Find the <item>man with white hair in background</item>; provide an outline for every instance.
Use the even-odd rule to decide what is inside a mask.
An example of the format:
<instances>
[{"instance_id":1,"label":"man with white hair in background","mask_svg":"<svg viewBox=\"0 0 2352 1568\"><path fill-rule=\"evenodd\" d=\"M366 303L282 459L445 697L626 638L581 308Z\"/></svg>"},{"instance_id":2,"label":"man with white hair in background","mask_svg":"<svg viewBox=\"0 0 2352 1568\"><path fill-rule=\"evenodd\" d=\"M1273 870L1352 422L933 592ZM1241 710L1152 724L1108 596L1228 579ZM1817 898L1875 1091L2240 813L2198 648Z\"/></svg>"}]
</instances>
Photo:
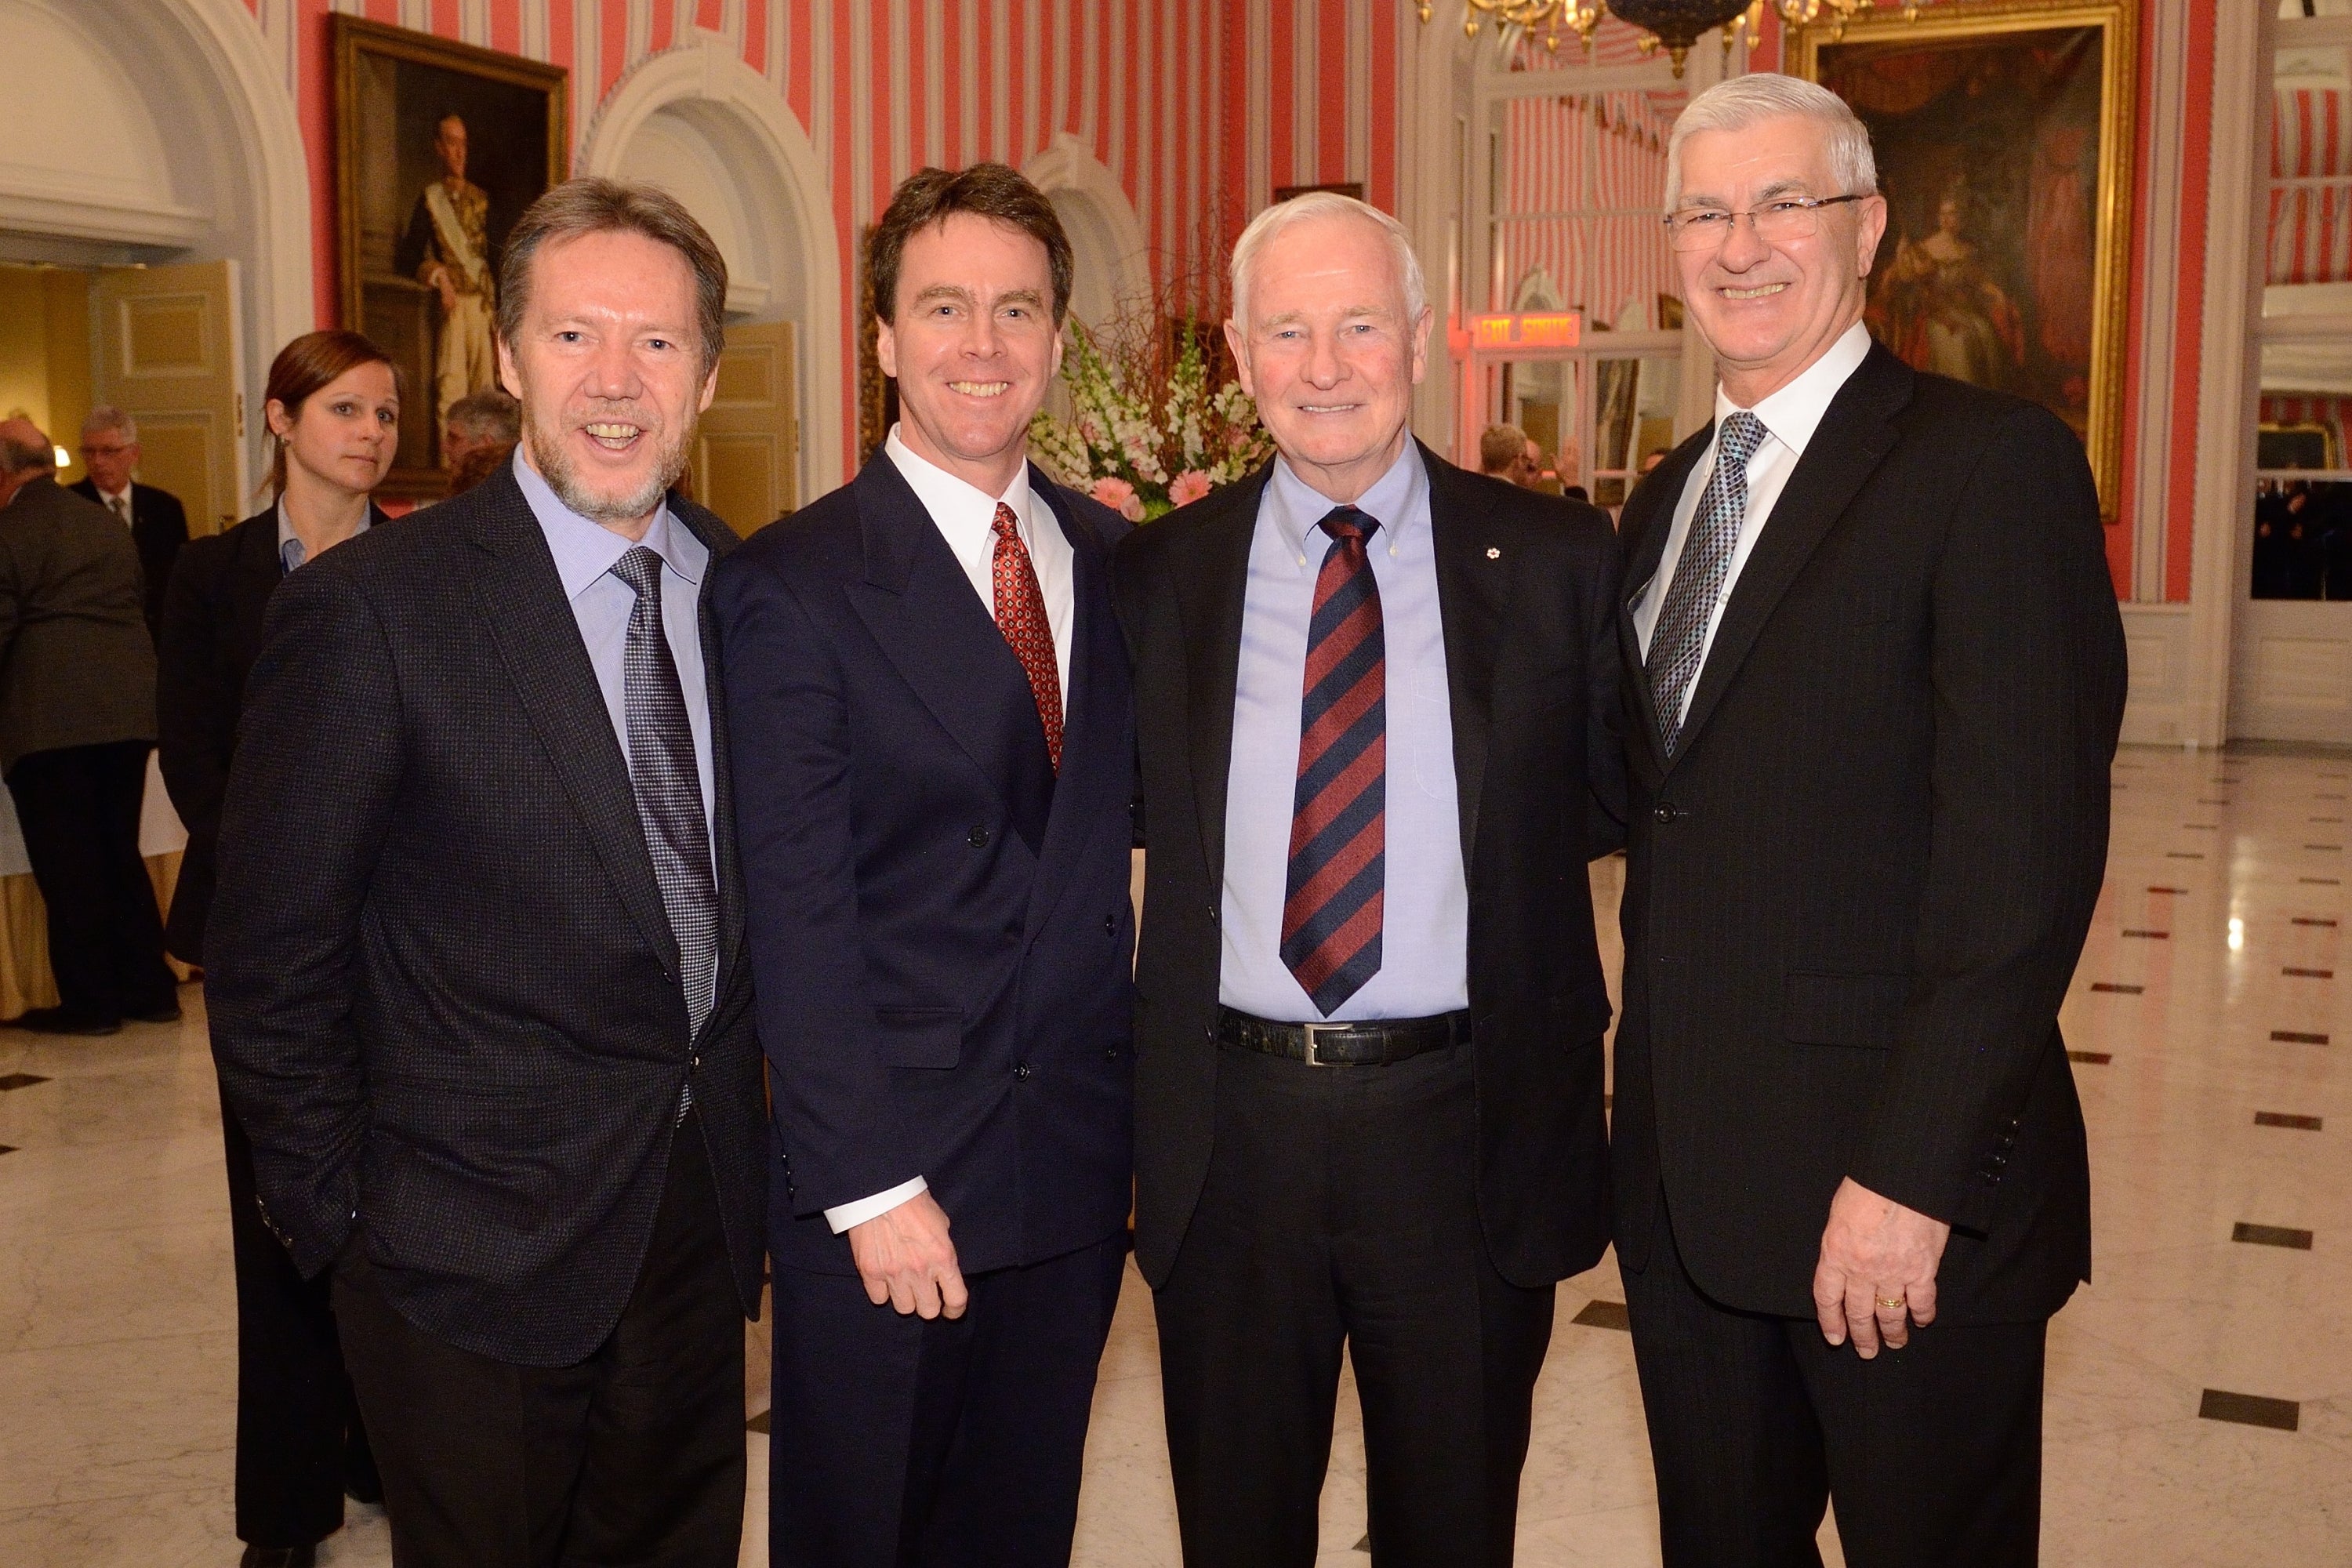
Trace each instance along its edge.
<instances>
[{"instance_id":1,"label":"man with white hair in background","mask_svg":"<svg viewBox=\"0 0 2352 1568\"><path fill-rule=\"evenodd\" d=\"M1555 1281L1594 1265L1606 1245L1601 1037L1610 1018L1584 868L1622 839L1615 630L1617 554L1608 519L1594 509L1460 470L1413 441L1407 420L1432 322L1420 268L1402 226L1361 202L1323 192L1263 212L1235 245L1228 341L1280 456L1253 477L1127 536L1118 554L1118 614L1134 658L1148 876L1137 981L1138 1265L1156 1291L1170 1453L1186 1562L1199 1568L1305 1568L1313 1562L1343 1348L1363 1407L1372 1557L1382 1567L1509 1563L1533 1387L1549 1340Z\"/></svg>"},{"instance_id":2,"label":"man with white hair in background","mask_svg":"<svg viewBox=\"0 0 2352 1568\"><path fill-rule=\"evenodd\" d=\"M1667 1568L1819 1565L1815 1537L1829 1501L1853 1568L2006 1568L2036 1561L2045 1326L2090 1266L2085 1128L2056 1018L2100 889L2126 660L2094 485L2079 438L2042 406L1909 369L1864 328L1864 287L1886 219L1865 127L1827 89L1765 73L1729 80L1690 103L1670 140L1664 224L1688 311L1717 356L1716 421L1665 458L1628 503L1622 642L1632 810L1612 1141L1616 1239L1653 1447Z\"/></svg>"},{"instance_id":3,"label":"man with white hair in background","mask_svg":"<svg viewBox=\"0 0 2352 1568\"><path fill-rule=\"evenodd\" d=\"M81 426L79 453L88 470L86 478L67 488L111 511L131 534L144 576L144 613L152 640L159 641L163 601L179 551L188 542L189 532L184 505L175 494L133 479L141 459L138 425L132 416L116 406L101 405L89 410Z\"/></svg>"}]
</instances>

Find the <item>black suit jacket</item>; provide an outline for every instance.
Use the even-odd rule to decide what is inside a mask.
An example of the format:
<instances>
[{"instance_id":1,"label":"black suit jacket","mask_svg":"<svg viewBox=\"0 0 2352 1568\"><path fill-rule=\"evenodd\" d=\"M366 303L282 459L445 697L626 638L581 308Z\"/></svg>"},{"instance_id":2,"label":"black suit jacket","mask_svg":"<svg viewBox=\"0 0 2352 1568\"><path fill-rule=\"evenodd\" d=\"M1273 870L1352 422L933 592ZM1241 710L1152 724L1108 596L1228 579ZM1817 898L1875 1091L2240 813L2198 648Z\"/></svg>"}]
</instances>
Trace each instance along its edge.
<instances>
[{"instance_id":1,"label":"black suit jacket","mask_svg":"<svg viewBox=\"0 0 2352 1568\"><path fill-rule=\"evenodd\" d=\"M221 816L218 879L205 948L211 1035L228 1100L251 1140L260 1198L302 1273L317 1274L357 1233L394 1307L419 1328L466 1349L523 1365L570 1365L604 1340L635 1284L661 1197L682 1085L689 1079L718 1186L730 1259L747 1312L758 1305L764 1215L763 1118L717 658L706 575L701 627L711 682L720 940L716 1007L692 1038L671 935L624 757L546 540L509 469L469 492L341 546L288 577L272 596ZM712 514L672 496L672 515L721 557L734 535Z\"/></svg>"},{"instance_id":2,"label":"black suit jacket","mask_svg":"<svg viewBox=\"0 0 2352 1568\"><path fill-rule=\"evenodd\" d=\"M190 540L183 502L172 493L134 480L131 489L131 531L145 579L145 614L151 635L159 646L167 588L179 553ZM86 478L68 488L88 499L104 504L94 480Z\"/></svg>"},{"instance_id":3,"label":"black suit jacket","mask_svg":"<svg viewBox=\"0 0 2352 1568\"><path fill-rule=\"evenodd\" d=\"M2089 1269L2084 1123L2055 1020L2102 883L2113 754L2125 698L2126 657L2092 479L2079 439L2040 406L1914 371L1876 346L1832 402L1760 533L1726 607L1671 763L1658 742L1629 605L1656 570L1677 500L1710 435L1693 436L1641 486L1623 511L1628 559L1623 634L1632 805L1623 1014L1617 1042L1613 1146L1621 1261L1646 1267L1662 1184L1685 1264L1700 1289L1729 1307L1805 1319L1828 1204L1843 1177L1956 1226L1939 1273L1940 1321L2021 1321L2053 1313Z\"/></svg>"},{"instance_id":4,"label":"black suit jacket","mask_svg":"<svg viewBox=\"0 0 2352 1568\"><path fill-rule=\"evenodd\" d=\"M1131 1160L1131 825L1134 745L1129 677L1108 593L1109 546L1126 528L1115 513L1030 471L1075 551L1074 623L1065 745L1056 778L1024 671L938 529L889 457L877 456L850 484L754 536L718 573L717 592L761 1036L774 1079L779 1148L770 1212L778 1265L833 1273L855 1272L846 1237L833 1235L822 1212L923 1177L950 1220L961 1268L968 1274L1050 1259L1118 1234L1129 1210Z\"/></svg>"},{"instance_id":5,"label":"black suit jacket","mask_svg":"<svg viewBox=\"0 0 2352 1568\"><path fill-rule=\"evenodd\" d=\"M1623 777L1617 729L1616 541L1601 511L1458 469L1426 450L1468 897L1468 971L1479 1121L1479 1205L1491 1258L1507 1279L1525 1286L1545 1285L1594 1264L1608 1242L1601 1042L1611 1011L1595 942L1586 862L1622 841ZM1118 612L1135 661L1144 811L1150 842L1138 981L1138 1265L1155 1286L1171 1272L1210 1165L1216 1078L1225 805L1248 556L1269 468L1129 534L1118 554Z\"/></svg>"},{"instance_id":6,"label":"black suit jacket","mask_svg":"<svg viewBox=\"0 0 2352 1568\"><path fill-rule=\"evenodd\" d=\"M188 837L165 930L167 947L185 963L201 963L206 920L215 889L220 814L242 711L245 681L261 648L268 602L284 575L278 552L277 511L274 507L219 534L191 541L172 569L158 641L157 755L165 784ZM372 510L372 527L390 521L381 510Z\"/></svg>"}]
</instances>

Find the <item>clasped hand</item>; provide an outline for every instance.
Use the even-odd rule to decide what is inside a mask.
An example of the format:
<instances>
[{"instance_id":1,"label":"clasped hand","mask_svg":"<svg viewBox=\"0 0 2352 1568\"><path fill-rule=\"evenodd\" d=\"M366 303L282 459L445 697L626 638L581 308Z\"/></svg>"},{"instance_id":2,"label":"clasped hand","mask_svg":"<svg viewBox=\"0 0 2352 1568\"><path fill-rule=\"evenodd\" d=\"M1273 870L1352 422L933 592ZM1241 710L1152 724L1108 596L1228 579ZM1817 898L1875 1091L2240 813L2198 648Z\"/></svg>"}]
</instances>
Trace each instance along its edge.
<instances>
[{"instance_id":1,"label":"clasped hand","mask_svg":"<svg viewBox=\"0 0 2352 1568\"><path fill-rule=\"evenodd\" d=\"M950 1219L929 1192L920 1193L878 1216L853 1226L846 1232L856 1265L870 1300L877 1306L887 1302L899 1314L914 1314L927 1320L962 1317L968 1304L968 1293L949 1234Z\"/></svg>"},{"instance_id":2,"label":"clasped hand","mask_svg":"<svg viewBox=\"0 0 2352 1568\"><path fill-rule=\"evenodd\" d=\"M1937 1313L1937 1273L1951 1226L1871 1191L1849 1177L1843 1180L1833 1198L1811 1289L1820 1328L1832 1346L1843 1345L1850 1338L1862 1359L1874 1359L1882 1343L1895 1350L1907 1344L1910 1326L1931 1324Z\"/></svg>"}]
</instances>

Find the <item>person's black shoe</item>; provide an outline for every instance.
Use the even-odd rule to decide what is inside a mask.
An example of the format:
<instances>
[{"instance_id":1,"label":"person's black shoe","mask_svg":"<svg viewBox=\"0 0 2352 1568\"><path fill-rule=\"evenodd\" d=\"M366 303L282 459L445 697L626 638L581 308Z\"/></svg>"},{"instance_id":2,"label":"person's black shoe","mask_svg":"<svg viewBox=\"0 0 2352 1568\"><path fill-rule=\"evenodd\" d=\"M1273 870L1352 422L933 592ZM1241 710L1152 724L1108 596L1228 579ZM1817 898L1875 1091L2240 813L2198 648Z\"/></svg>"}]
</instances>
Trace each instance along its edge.
<instances>
[{"instance_id":1,"label":"person's black shoe","mask_svg":"<svg viewBox=\"0 0 2352 1568\"><path fill-rule=\"evenodd\" d=\"M289 1548L269 1548L247 1544L241 1559L241 1568L316 1568L316 1545L309 1545Z\"/></svg>"},{"instance_id":2,"label":"person's black shoe","mask_svg":"<svg viewBox=\"0 0 2352 1568\"><path fill-rule=\"evenodd\" d=\"M71 1012L61 1006L30 1009L10 1022L16 1027L48 1035L90 1037L110 1036L120 1032L121 1023Z\"/></svg>"},{"instance_id":3,"label":"person's black shoe","mask_svg":"<svg viewBox=\"0 0 2352 1568\"><path fill-rule=\"evenodd\" d=\"M130 1021L146 1024L167 1024L180 1022L184 1016L183 1009L174 1002L166 1007L146 1012L134 1013L128 1016Z\"/></svg>"}]
</instances>

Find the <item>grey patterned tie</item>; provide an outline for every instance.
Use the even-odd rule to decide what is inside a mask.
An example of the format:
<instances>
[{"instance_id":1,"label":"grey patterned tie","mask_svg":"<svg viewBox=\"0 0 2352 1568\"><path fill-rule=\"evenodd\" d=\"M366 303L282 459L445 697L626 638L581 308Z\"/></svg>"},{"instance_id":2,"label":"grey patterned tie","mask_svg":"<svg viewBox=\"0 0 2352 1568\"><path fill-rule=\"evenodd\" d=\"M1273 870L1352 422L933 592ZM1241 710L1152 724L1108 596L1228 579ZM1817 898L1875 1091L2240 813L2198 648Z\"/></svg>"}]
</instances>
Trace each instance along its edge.
<instances>
[{"instance_id":1,"label":"grey patterned tie","mask_svg":"<svg viewBox=\"0 0 2352 1568\"><path fill-rule=\"evenodd\" d=\"M1727 577L1747 510L1747 463L1767 432L1754 414L1742 410L1728 416L1720 430L1716 467L1703 495L1652 636L1645 668L1664 752L1671 759L1679 741L1684 697L1704 664L1708 622Z\"/></svg>"},{"instance_id":2,"label":"grey patterned tie","mask_svg":"<svg viewBox=\"0 0 2352 1568\"><path fill-rule=\"evenodd\" d=\"M642 544L629 549L611 571L637 595L627 627L625 664L625 707L631 777L639 816L667 916L680 954L681 975L692 1031L698 1032L712 1005L718 944L718 911L709 845L693 738L677 666L664 631L660 584L663 558Z\"/></svg>"}]
</instances>

